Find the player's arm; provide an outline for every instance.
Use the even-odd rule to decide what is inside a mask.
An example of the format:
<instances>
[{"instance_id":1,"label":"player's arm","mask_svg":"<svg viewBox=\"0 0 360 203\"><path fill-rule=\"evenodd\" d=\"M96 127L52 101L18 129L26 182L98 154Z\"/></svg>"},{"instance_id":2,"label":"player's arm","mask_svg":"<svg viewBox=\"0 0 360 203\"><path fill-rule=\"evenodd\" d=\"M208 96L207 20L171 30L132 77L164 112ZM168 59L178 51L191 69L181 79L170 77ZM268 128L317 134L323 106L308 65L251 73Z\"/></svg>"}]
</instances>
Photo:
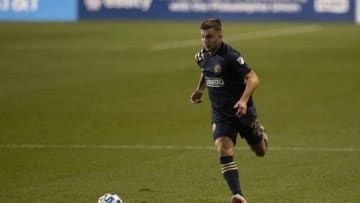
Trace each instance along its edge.
<instances>
[{"instance_id":1,"label":"player's arm","mask_svg":"<svg viewBox=\"0 0 360 203\"><path fill-rule=\"evenodd\" d=\"M201 103L202 92L203 92L206 87L205 83L205 79L203 73L201 73L198 85L194 92L192 93L191 98L191 102L195 104Z\"/></svg>"},{"instance_id":2,"label":"player's arm","mask_svg":"<svg viewBox=\"0 0 360 203\"><path fill-rule=\"evenodd\" d=\"M236 114L239 118L240 117L246 114L247 110L247 103L257 87L260 81L258 77L255 72L251 70L248 74L245 75L245 79L247 80L246 85L246 87L241 97L238 102L233 107L238 109Z\"/></svg>"}]
</instances>

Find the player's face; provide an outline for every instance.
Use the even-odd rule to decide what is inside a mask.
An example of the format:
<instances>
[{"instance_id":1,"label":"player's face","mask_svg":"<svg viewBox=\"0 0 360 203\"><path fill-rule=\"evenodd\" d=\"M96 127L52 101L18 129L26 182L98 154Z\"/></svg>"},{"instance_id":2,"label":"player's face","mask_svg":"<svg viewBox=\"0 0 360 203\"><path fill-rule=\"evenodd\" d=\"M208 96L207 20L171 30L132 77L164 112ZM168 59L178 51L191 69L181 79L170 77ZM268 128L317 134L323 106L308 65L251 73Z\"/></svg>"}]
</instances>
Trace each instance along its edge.
<instances>
[{"instance_id":1,"label":"player's face","mask_svg":"<svg viewBox=\"0 0 360 203\"><path fill-rule=\"evenodd\" d=\"M206 30L201 30L201 41L203 46L207 51L211 51L215 50L221 45L221 41L222 37L221 31L217 31L213 29L208 29Z\"/></svg>"}]
</instances>

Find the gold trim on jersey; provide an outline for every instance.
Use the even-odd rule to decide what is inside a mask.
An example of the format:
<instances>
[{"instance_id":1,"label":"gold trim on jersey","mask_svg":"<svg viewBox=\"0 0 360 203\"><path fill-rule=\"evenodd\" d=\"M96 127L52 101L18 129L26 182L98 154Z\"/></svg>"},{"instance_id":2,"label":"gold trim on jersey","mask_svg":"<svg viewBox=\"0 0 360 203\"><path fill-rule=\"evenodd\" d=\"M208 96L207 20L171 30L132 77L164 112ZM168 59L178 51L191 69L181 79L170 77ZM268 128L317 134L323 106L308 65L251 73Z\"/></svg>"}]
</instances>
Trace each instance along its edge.
<instances>
[{"instance_id":1,"label":"gold trim on jersey","mask_svg":"<svg viewBox=\"0 0 360 203\"><path fill-rule=\"evenodd\" d=\"M198 62L202 60L204 60L204 49L201 49L200 51L195 54L195 60Z\"/></svg>"}]
</instances>

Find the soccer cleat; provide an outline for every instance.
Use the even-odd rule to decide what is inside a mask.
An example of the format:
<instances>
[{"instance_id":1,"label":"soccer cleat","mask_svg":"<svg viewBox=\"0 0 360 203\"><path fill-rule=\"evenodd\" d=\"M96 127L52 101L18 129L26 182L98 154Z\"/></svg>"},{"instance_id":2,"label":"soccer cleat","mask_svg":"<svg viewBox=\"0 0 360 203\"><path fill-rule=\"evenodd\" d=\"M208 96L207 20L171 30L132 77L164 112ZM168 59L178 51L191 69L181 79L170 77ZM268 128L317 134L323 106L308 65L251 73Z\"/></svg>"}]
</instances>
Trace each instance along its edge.
<instances>
[{"instance_id":1,"label":"soccer cleat","mask_svg":"<svg viewBox=\"0 0 360 203\"><path fill-rule=\"evenodd\" d=\"M266 147L268 146L268 137L266 133L265 134L265 130L264 126L260 125L260 132L262 133L263 137Z\"/></svg>"},{"instance_id":2,"label":"soccer cleat","mask_svg":"<svg viewBox=\"0 0 360 203\"><path fill-rule=\"evenodd\" d=\"M268 137L266 133L264 131L263 135L263 139L265 143L267 149L268 145Z\"/></svg>"},{"instance_id":3,"label":"soccer cleat","mask_svg":"<svg viewBox=\"0 0 360 203\"><path fill-rule=\"evenodd\" d=\"M246 202L245 198L238 194L236 194L232 196L232 203L247 203L247 200Z\"/></svg>"}]
</instances>

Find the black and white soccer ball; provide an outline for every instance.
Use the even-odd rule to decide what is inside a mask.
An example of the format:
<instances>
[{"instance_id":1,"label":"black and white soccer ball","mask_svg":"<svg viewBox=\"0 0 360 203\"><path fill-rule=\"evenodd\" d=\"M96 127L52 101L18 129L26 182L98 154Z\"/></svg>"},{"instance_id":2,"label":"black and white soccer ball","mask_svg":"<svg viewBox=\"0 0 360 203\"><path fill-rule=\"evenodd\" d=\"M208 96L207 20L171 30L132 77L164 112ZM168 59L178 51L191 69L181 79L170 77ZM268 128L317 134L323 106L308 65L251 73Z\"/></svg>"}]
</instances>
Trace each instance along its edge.
<instances>
[{"instance_id":1,"label":"black and white soccer ball","mask_svg":"<svg viewBox=\"0 0 360 203\"><path fill-rule=\"evenodd\" d=\"M103 195L98 199L98 203L123 203L122 199L116 194L115 194L108 193Z\"/></svg>"}]
</instances>

